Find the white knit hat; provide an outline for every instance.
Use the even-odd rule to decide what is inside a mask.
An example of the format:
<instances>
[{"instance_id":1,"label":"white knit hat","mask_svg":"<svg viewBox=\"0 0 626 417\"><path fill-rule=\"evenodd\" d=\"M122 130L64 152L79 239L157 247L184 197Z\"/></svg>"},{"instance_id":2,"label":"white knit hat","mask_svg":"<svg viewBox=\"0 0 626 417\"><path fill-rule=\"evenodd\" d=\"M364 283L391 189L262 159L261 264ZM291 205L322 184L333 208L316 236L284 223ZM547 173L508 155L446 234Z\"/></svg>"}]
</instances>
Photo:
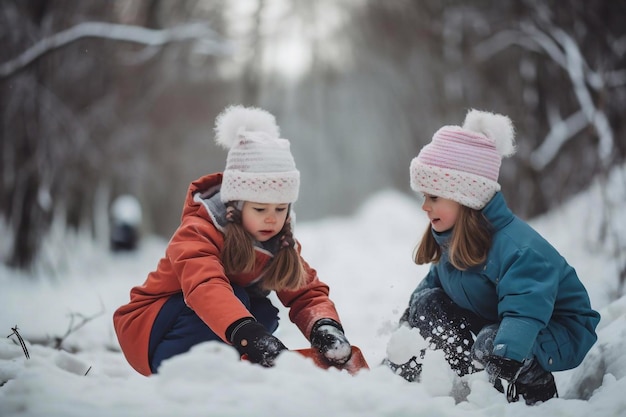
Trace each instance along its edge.
<instances>
[{"instance_id":1,"label":"white knit hat","mask_svg":"<svg viewBox=\"0 0 626 417\"><path fill-rule=\"evenodd\" d=\"M511 120L506 116L471 109L466 116L463 126L444 126L435 133L430 143L422 148L417 157L412 160L410 167L410 178L412 190L453 200L472 209L482 209L501 188L497 181L502 158L515 154L514 131Z\"/></svg>"},{"instance_id":2,"label":"white knit hat","mask_svg":"<svg viewBox=\"0 0 626 417\"><path fill-rule=\"evenodd\" d=\"M221 188L221 198L222 202L237 201L247 201L277 204L292 203L297 200L299 190L300 174L295 165L294 159L290 151L289 140L280 138L279 128L273 115L266 111L258 108L237 105L228 107L217 117L215 127L216 143L229 150Z\"/></svg>"}]
</instances>

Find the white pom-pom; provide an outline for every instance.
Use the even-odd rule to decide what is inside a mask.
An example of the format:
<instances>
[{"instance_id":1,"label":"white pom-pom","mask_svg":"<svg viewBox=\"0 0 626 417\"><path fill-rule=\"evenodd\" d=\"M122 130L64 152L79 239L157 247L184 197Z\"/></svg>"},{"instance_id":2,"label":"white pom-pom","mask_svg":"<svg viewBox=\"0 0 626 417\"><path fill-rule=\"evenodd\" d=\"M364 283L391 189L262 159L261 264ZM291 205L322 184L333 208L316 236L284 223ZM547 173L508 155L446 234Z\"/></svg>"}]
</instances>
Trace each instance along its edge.
<instances>
[{"instance_id":1,"label":"white pom-pom","mask_svg":"<svg viewBox=\"0 0 626 417\"><path fill-rule=\"evenodd\" d=\"M217 144L229 149L235 144L238 139L239 134L243 131L247 131L264 132L275 138L279 138L280 134L279 128L273 115L263 109L252 107L245 107L241 105L234 105L227 108L216 118L215 129L215 140Z\"/></svg>"},{"instance_id":2,"label":"white pom-pom","mask_svg":"<svg viewBox=\"0 0 626 417\"><path fill-rule=\"evenodd\" d=\"M467 114L462 128L475 132L483 134L494 141L497 151L504 157L508 157L512 155L516 152L514 133L514 128L512 122L509 117L499 114L471 109Z\"/></svg>"}]
</instances>

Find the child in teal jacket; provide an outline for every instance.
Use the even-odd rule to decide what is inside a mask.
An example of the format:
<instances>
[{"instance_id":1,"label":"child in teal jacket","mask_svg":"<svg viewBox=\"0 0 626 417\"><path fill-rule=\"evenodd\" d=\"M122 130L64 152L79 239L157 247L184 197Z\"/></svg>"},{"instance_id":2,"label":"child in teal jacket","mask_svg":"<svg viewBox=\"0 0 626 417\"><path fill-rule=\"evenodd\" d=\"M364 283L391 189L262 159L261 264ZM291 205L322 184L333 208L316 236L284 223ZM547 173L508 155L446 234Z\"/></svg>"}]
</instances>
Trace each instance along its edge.
<instances>
[{"instance_id":1,"label":"child in teal jacket","mask_svg":"<svg viewBox=\"0 0 626 417\"><path fill-rule=\"evenodd\" d=\"M507 116L470 110L463 126L444 126L436 132L431 143L425 146L410 165L411 187L424 195L423 209L428 215L430 224L415 251L415 263L432 264L429 272L411 295L409 305L400 322L416 328L434 349L442 349L449 364L461 376L485 368L493 385L502 390L500 377L509 383L507 398L515 402L521 394L529 405L558 395L552 372L570 369L578 366L597 339L595 331L601 316L591 308L588 294L573 268L542 236L513 214L507 205L497 182L502 157L515 153L513 125ZM407 380L418 379L421 368L418 357L404 364L386 363Z\"/></svg>"}]
</instances>

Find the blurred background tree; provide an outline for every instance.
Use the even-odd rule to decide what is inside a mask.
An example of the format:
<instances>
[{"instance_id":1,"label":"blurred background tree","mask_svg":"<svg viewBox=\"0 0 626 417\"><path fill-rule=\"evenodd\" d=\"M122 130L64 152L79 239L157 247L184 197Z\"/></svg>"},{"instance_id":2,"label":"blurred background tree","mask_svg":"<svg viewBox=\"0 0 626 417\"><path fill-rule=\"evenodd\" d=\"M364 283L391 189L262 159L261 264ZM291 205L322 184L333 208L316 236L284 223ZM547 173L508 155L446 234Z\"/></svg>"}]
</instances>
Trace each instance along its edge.
<instances>
[{"instance_id":1,"label":"blurred background tree","mask_svg":"<svg viewBox=\"0 0 626 417\"><path fill-rule=\"evenodd\" d=\"M626 101L626 1L452 0L348 0L339 2L328 0L183 0L175 2L148 0L92 2L53 0L7 0L0 3L0 228L4 235L0 253L4 264L27 269L37 260L42 239L53 230L83 230L100 240L106 235L109 203L120 194L133 194L142 202L145 232L169 237L177 226L187 185L201 175L223 170L226 153L213 144L213 123L218 113L229 104L257 105L273 113L291 146L302 176L301 196L295 207L300 221L352 213L370 195L386 188L409 193L408 165L441 125L462 123L467 109L476 108L510 115L517 129L518 154L503 164L500 181L512 209L525 219L548 211L624 162L626 147L624 112ZM622 215L600 209L608 230ZM624 238L616 237L617 253L626 253Z\"/></svg>"}]
</instances>

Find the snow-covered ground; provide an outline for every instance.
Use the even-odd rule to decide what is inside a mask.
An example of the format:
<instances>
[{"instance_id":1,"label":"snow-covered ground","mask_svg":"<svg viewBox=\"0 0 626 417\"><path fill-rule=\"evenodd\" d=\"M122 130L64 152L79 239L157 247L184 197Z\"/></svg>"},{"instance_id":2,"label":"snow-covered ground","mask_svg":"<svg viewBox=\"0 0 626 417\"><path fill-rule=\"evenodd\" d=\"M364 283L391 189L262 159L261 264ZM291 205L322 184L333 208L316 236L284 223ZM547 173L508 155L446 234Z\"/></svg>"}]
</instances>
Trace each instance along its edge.
<instances>
[{"instance_id":1,"label":"snow-covered ground","mask_svg":"<svg viewBox=\"0 0 626 417\"><path fill-rule=\"evenodd\" d=\"M529 408L522 402L511 404L486 382L483 372L469 376L470 395L460 398L451 396L455 383L442 357L435 353L427 355L422 383L408 383L380 365L393 335L395 342L411 338L396 331L396 322L406 306L410 294L427 270L412 263L412 251L427 223L416 199L393 192L382 192L372 198L353 216L296 225L296 235L303 245L303 255L329 285L350 341L361 348L371 368L354 376L334 369L323 371L295 353L283 354L271 370L238 360L235 350L220 343L201 344L190 352L165 362L159 375L146 378L132 370L119 351L111 320L113 311L128 300L129 288L141 283L163 253L166 241L147 237L135 254L113 254L80 237L47 243L46 252L54 263L41 267L38 280L0 268L0 331L9 336L16 324L27 342L30 359L26 358L14 335L0 339L0 416L208 416L416 416L626 416L626 297L613 301L618 281L617 266L608 244L599 245L593 238L598 226L599 189L595 187L547 215L530 223L556 246L577 270L589 291L594 308L602 312L598 342L578 369L554 374L561 397ZM289 348L309 347L282 308L278 335ZM615 211L626 219L626 197L622 172L608 191L616 204ZM27 341L63 341L61 350ZM615 230L613 236L626 236L626 230Z\"/></svg>"}]
</instances>

